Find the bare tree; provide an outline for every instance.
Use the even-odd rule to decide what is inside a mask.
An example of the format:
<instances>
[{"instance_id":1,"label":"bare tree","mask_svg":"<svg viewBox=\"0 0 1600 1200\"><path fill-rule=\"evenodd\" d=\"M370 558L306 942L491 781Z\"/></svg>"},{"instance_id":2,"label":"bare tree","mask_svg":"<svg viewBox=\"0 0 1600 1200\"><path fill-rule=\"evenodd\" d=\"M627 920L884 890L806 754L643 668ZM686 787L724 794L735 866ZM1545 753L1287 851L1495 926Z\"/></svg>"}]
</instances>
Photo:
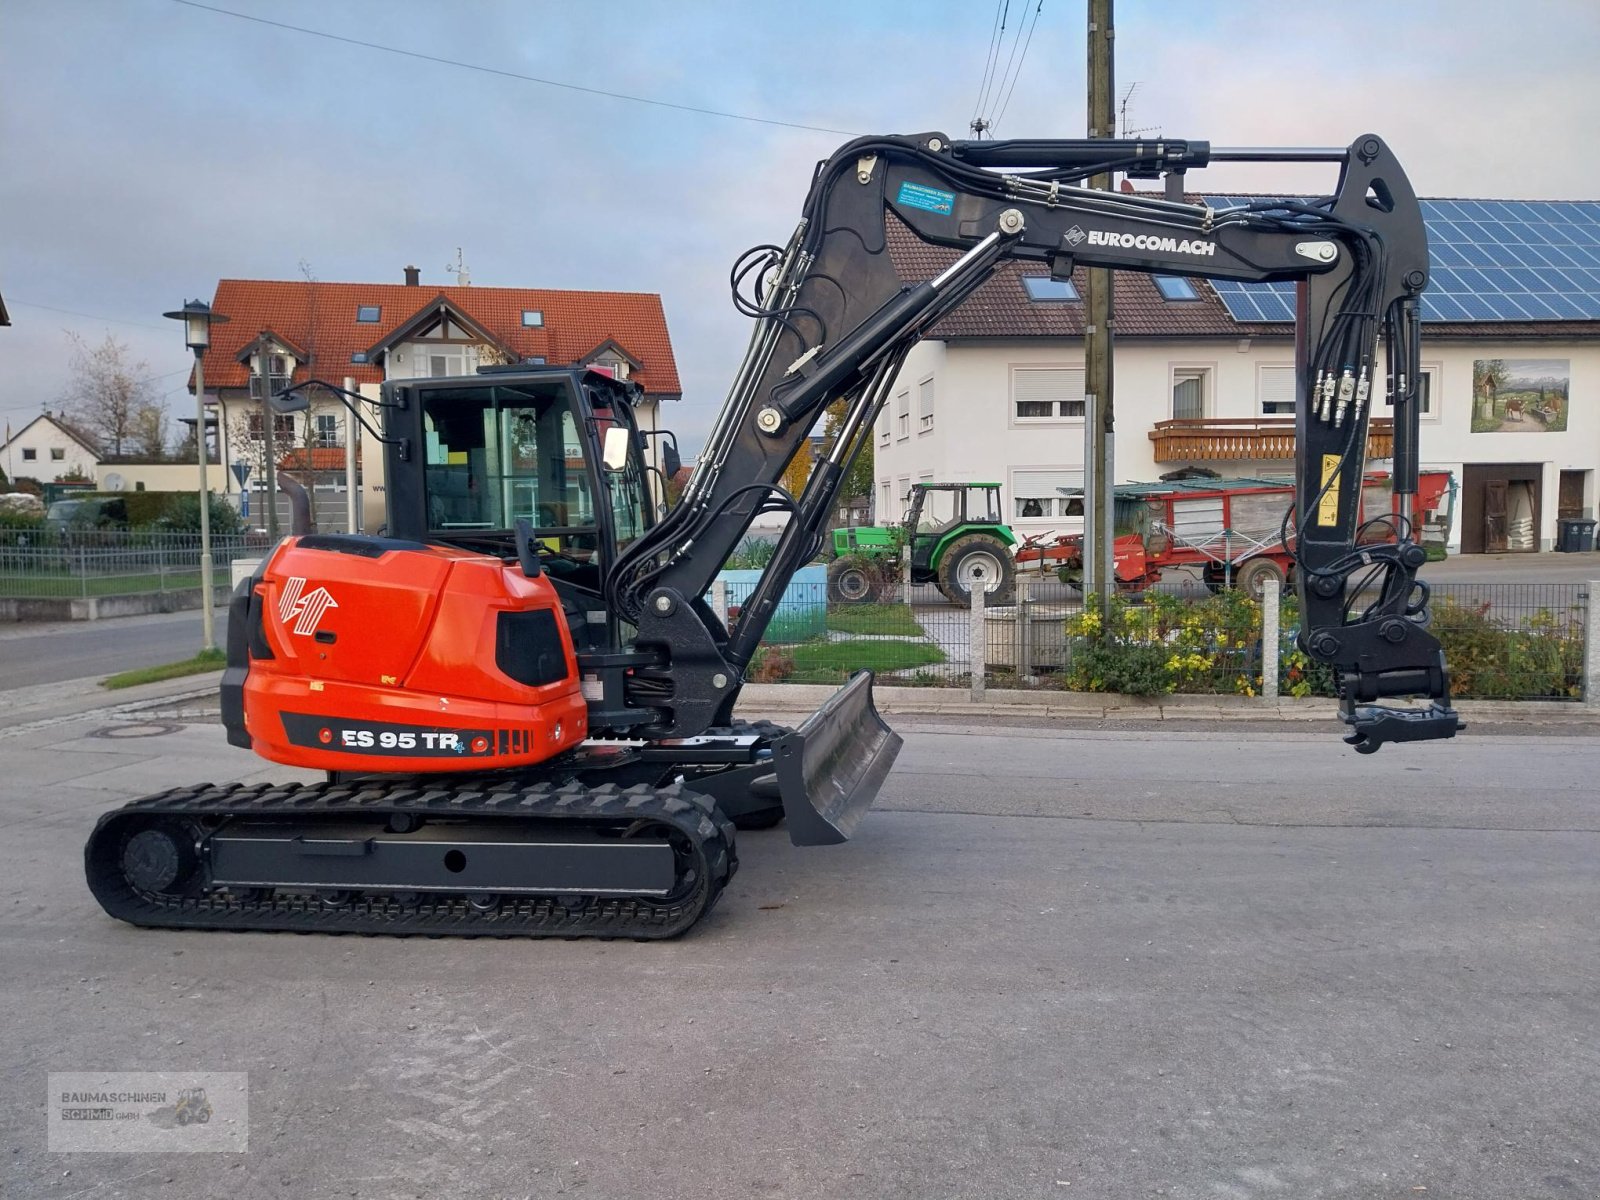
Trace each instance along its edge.
<instances>
[{"instance_id":1,"label":"bare tree","mask_svg":"<svg viewBox=\"0 0 1600 1200\"><path fill-rule=\"evenodd\" d=\"M316 469L316 450L324 448L315 418L337 411L329 406L317 407L316 400L326 393L314 387L306 390L313 402L312 407L304 413L274 416L276 467L279 476L286 473L306 487L311 506L311 519L316 520L316 485L319 473ZM234 457L250 465L252 485L265 479L266 450L261 413L257 410L233 412L227 422L228 444Z\"/></svg>"},{"instance_id":2,"label":"bare tree","mask_svg":"<svg viewBox=\"0 0 1600 1200\"><path fill-rule=\"evenodd\" d=\"M166 408L151 386L148 364L132 359L129 347L108 334L103 342L92 347L76 334L68 334L75 345L70 362L71 378L62 399L63 413L83 430L100 440L104 448L117 457L131 450L158 456L164 448L166 433Z\"/></svg>"}]
</instances>

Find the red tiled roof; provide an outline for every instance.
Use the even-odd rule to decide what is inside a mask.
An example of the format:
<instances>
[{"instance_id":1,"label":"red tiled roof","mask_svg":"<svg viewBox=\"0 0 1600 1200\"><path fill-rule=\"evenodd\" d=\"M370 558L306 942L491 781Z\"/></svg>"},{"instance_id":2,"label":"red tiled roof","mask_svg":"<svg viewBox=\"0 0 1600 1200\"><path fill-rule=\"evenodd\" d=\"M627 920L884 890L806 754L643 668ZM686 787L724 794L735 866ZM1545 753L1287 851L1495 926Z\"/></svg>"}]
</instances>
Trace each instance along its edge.
<instances>
[{"instance_id":1,"label":"red tiled roof","mask_svg":"<svg viewBox=\"0 0 1600 1200\"><path fill-rule=\"evenodd\" d=\"M230 322L215 326L205 360L207 388L243 388L249 385L249 365L236 357L265 330L309 349L314 361L294 374L296 381L318 376L336 382L349 375L362 384L382 381L382 365L351 363L351 355L369 350L443 297L519 357L543 357L552 365L576 364L595 347L612 339L641 365L631 376L649 395L679 397L681 387L661 300L658 294L505 288L222 279L218 284L211 309L228 317ZM379 306L381 319L373 324L356 321L361 306ZM534 309L543 313L543 327L523 327L522 311Z\"/></svg>"},{"instance_id":2,"label":"red tiled roof","mask_svg":"<svg viewBox=\"0 0 1600 1200\"><path fill-rule=\"evenodd\" d=\"M343 447L320 447L306 448L302 447L285 452L280 457L278 463L279 468L292 470L343 471L345 467L345 451Z\"/></svg>"}]
</instances>

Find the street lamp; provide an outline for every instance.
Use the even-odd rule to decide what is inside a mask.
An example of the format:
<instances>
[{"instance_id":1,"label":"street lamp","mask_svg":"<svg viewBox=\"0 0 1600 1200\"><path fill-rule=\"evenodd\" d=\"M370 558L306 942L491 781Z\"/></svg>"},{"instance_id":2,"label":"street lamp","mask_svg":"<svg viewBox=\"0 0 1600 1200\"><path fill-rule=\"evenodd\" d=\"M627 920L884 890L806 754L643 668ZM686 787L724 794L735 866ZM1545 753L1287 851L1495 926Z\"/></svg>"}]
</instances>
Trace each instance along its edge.
<instances>
[{"instance_id":1,"label":"street lamp","mask_svg":"<svg viewBox=\"0 0 1600 1200\"><path fill-rule=\"evenodd\" d=\"M204 652L216 651L214 612L213 563L211 550L207 474L208 463L203 362L203 355L210 342L210 326L229 321L227 316L215 313L201 299L186 302L182 309L162 314L167 318L185 322L185 343L193 351L195 360L195 391L197 402L196 442L198 463L201 542L201 573Z\"/></svg>"}]
</instances>

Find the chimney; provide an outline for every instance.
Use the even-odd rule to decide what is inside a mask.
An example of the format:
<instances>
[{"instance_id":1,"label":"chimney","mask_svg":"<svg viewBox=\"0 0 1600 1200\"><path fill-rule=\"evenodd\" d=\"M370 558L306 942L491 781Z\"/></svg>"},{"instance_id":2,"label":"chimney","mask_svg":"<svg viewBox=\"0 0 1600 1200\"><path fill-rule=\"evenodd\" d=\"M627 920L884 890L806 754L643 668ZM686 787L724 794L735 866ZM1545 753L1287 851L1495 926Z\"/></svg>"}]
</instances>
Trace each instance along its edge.
<instances>
[{"instance_id":1,"label":"chimney","mask_svg":"<svg viewBox=\"0 0 1600 1200\"><path fill-rule=\"evenodd\" d=\"M405 281L405 286L412 287L416 287L420 286L420 273L419 268L408 264L404 269Z\"/></svg>"}]
</instances>

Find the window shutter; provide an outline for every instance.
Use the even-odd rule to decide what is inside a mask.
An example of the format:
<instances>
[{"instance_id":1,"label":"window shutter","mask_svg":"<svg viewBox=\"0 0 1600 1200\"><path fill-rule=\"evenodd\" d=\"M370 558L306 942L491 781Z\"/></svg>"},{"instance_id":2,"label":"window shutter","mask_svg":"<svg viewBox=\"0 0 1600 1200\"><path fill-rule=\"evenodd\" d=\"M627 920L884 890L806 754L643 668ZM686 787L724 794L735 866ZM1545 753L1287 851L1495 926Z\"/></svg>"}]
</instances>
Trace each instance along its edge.
<instances>
[{"instance_id":1,"label":"window shutter","mask_svg":"<svg viewBox=\"0 0 1600 1200\"><path fill-rule=\"evenodd\" d=\"M1291 366L1264 366L1259 368L1258 387L1260 410L1264 415L1292 415L1295 410L1295 368Z\"/></svg>"},{"instance_id":2,"label":"window shutter","mask_svg":"<svg viewBox=\"0 0 1600 1200\"><path fill-rule=\"evenodd\" d=\"M1059 488L1081 490L1085 473L1080 469L1018 470L1012 471L1012 490L1015 495L1021 497L1060 498Z\"/></svg>"},{"instance_id":3,"label":"window shutter","mask_svg":"<svg viewBox=\"0 0 1600 1200\"><path fill-rule=\"evenodd\" d=\"M1084 391L1084 371L1082 367L1020 368L1013 371L1013 390L1016 415L1020 417L1081 417L1083 413Z\"/></svg>"}]
</instances>

